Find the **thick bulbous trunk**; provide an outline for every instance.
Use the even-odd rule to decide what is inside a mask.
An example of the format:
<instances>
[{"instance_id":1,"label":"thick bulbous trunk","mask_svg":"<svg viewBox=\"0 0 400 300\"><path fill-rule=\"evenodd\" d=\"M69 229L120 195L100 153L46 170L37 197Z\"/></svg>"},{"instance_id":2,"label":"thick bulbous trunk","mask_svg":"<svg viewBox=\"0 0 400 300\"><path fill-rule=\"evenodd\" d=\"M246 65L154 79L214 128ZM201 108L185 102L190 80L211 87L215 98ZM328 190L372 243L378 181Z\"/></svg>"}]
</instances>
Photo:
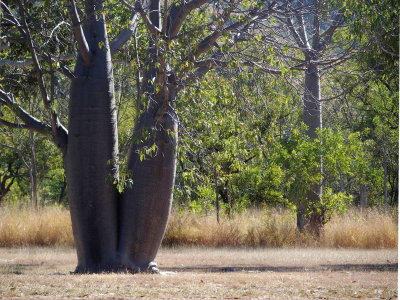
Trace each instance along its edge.
<instances>
[{"instance_id":1,"label":"thick bulbous trunk","mask_svg":"<svg viewBox=\"0 0 400 300\"><path fill-rule=\"evenodd\" d=\"M86 66L79 57L75 69L75 77L72 82L69 110L69 129L68 148L65 159L65 163L67 172L68 192L74 237L77 251L78 261L77 272L101 272L115 269L117 265L118 223L118 195L114 182L118 175L117 160L118 142L113 77L110 53L104 19L92 20L85 30L86 36L92 52L92 62Z\"/></svg>"},{"instance_id":2,"label":"thick bulbous trunk","mask_svg":"<svg viewBox=\"0 0 400 300\"><path fill-rule=\"evenodd\" d=\"M121 210L120 235L119 251L121 265L125 266L129 272L139 272L151 270L155 265L154 260L161 243L166 228L172 201L172 193L175 179L177 138L177 118L172 108L168 107L161 117L159 113L162 104L158 104L143 113L137 122L134 135L134 143L131 150L128 168L132 175L133 185L125 190L122 197ZM145 147L150 147L156 145L155 152L144 158L140 154Z\"/></svg>"}]
</instances>

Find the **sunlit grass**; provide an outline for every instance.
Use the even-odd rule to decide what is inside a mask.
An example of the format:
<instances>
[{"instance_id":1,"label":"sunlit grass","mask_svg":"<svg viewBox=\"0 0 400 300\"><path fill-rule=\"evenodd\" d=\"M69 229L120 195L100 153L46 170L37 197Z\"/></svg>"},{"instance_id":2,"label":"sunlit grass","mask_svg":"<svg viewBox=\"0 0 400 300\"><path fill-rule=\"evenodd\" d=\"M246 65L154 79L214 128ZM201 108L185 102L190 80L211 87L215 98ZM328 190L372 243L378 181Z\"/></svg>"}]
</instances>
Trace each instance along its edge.
<instances>
[{"instance_id":1,"label":"sunlit grass","mask_svg":"<svg viewBox=\"0 0 400 300\"><path fill-rule=\"evenodd\" d=\"M197 215L186 211L182 212L173 211L163 243L166 246L192 245L213 247L232 246L269 247L273 248L310 247L369 248L373 249L397 247L397 220L388 211L375 209L353 209L343 214L333 216L332 220L325 226L319 239L306 234L302 234L297 231L295 215L287 210L271 209L273 210L250 210L236 214L232 218L225 217L218 223L214 214L206 215ZM33 245L42 246L74 246L69 210L62 208L48 207L37 210L2 207L0 211L0 246L9 247Z\"/></svg>"},{"instance_id":2,"label":"sunlit grass","mask_svg":"<svg viewBox=\"0 0 400 300\"><path fill-rule=\"evenodd\" d=\"M73 239L71 223L69 211L65 209L56 207L45 207L47 208L37 210L12 208L0 208L0 246L4 247L33 245L44 246L73 246Z\"/></svg>"},{"instance_id":3,"label":"sunlit grass","mask_svg":"<svg viewBox=\"0 0 400 300\"><path fill-rule=\"evenodd\" d=\"M214 215L198 216L188 212L174 213L172 214L164 241L164 245L188 245L221 246L288 247L333 247L356 248L397 248L397 220L387 211L375 209L352 209L345 213L334 215L330 221L325 226L319 239L304 233L299 233L296 227L296 219L294 214L287 210L274 209L265 211L257 210L250 210L236 215L232 218L224 218L218 224Z\"/></svg>"},{"instance_id":4,"label":"sunlit grass","mask_svg":"<svg viewBox=\"0 0 400 300\"><path fill-rule=\"evenodd\" d=\"M381 248L393 248L397 247L398 231L396 220L387 211L375 209L353 209L344 214L345 215L336 216L325 226L323 234L321 238L320 245L327 247L342 247L346 248L350 247L378 249Z\"/></svg>"},{"instance_id":5,"label":"sunlit grass","mask_svg":"<svg viewBox=\"0 0 400 300\"><path fill-rule=\"evenodd\" d=\"M277 247L286 247L295 246L297 242L301 240L296 229L294 216L287 211L280 210L272 211L250 210L246 212L235 214L232 218L225 217L218 223L214 215L200 216L187 212L173 213L170 220L164 240L164 245L191 245L214 246L254 246Z\"/></svg>"}]
</instances>

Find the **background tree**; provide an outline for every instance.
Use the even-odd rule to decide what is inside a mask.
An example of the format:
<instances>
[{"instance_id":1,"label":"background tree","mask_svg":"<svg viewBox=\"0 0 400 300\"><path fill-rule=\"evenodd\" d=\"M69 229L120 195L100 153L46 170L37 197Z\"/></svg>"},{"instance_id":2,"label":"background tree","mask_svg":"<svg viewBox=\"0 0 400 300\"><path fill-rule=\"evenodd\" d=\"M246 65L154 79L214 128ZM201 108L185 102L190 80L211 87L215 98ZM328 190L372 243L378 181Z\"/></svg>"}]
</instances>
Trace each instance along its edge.
<instances>
[{"instance_id":1,"label":"background tree","mask_svg":"<svg viewBox=\"0 0 400 300\"><path fill-rule=\"evenodd\" d=\"M343 9L335 7L331 8L321 1L299 1L294 3L286 2L286 6L282 15L277 18L281 21L279 24L284 24L282 32L289 31L291 36L291 40L296 44L284 46L297 48L303 53L303 59L296 56L290 56L290 51L287 55L280 49L278 50L284 58L290 58L297 65L304 66L303 101L303 121L307 128L307 136L311 139L318 139L318 130L323 129L322 120L322 102L321 71L334 67L345 55L347 49L331 46L332 39L335 32L343 23ZM324 210L320 208L322 197L323 160L321 159L320 166L318 172L320 177L311 187L304 200L300 199L297 209L297 225L300 230L304 230L308 225L311 231L318 235L321 227L323 224ZM297 196L302 198L305 196L299 195Z\"/></svg>"}]
</instances>

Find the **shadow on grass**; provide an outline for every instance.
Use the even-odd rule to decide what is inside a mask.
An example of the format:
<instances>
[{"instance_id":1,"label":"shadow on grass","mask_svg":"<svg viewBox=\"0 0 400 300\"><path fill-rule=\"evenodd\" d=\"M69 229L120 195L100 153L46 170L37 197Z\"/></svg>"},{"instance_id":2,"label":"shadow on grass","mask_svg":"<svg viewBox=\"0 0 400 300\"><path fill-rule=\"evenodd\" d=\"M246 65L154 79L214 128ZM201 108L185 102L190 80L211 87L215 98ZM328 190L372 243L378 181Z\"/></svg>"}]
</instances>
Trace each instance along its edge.
<instances>
[{"instance_id":1,"label":"shadow on grass","mask_svg":"<svg viewBox=\"0 0 400 300\"><path fill-rule=\"evenodd\" d=\"M296 266L284 266L280 267L266 266L228 266L224 267L214 266L210 266L172 267L162 268L163 271L180 272L238 272L242 271L249 272L328 272L332 271L335 272L348 272L346 271L369 272L374 271L381 272L388 271L393 272L397 272L398 268L397 262L392 264L348 264L326 265L314 266L310 267Z\"/></svg>"},{"instance_id":2,"label":"shadow on grass","mask_svg":"<svg viewBox=\"0 0 400 300\"><path fill-rule=\"evenodd\" d=\"M8 264L0 264L0 274L15 274L17 275L22 274L27 270L34 269L32 268L37 268L43 265L43 263L41 264L21 264L15 263L17 264L10 263Z\"/></svg>"},{"instance_id":3,"label":"shadow on grass","mask_svg":"<svg viewBox=\"0 0 400 300\"><path fill-rule=\"evenodd\" d=\"M162 271L173 272L191 272L214 273L239 272L261 273L262 272L374 272L398 272L398 264L394 263L390 264L349 264L323 265L307 267L301 266L282 266L278 267L270 266L224 266L226 267L208 265L204 266L193 266L169 267L161 268ZM41 264L0 264L0 274L13 274L18 275L26 273L30 270L41 267L43 267L43 263ZM58 273L58 272L53 275L66 275L63 273ZM53 268L57 266L52 265Z\"/></svg>"}]
</instances>

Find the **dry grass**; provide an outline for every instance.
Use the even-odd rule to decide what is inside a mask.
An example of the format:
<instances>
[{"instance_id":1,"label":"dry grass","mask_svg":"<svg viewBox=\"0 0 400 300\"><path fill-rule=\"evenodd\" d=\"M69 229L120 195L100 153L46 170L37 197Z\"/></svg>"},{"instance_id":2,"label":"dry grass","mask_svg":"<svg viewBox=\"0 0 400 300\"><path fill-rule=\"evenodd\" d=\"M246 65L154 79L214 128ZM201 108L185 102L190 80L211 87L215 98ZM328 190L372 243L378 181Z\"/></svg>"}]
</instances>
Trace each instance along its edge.
<instances>
[{"instance_id":1,"label":"dry grass","mask_svg":"<svg viewBox=\"0 0 400 300\"><path fill-rule=\"evenodd\" d=\"M353 209L343 215L334 217L324 228L324 233L319 244L326 247L351 247L376 249L383 248L393 248L397 247L398 231L396 219L384 211L370 209L358 210Z\"/></svg>"},{"instance_id":2,"label":"dry grass","mask_svg":"<svg viewBox=\"0 0 400 300\"><path fill-rule=\"evenodd\" d=\"M295 215L286 210L250 210L236 215L232 218L223 218L219 225L214 215L200 216L187 212L173 212L168 227L163 244L167 246L190 245L219 247L223 246L282 247L334 247L357 248L397 248L397 220L390 213L376 209L362 210L354 209L342 215L336 215L325 227L322 235L319 240L307 235L299 233L296 228ZM69 213L66 209L49 207L36 211L27 209L5 208L0 208L0 247L11 247L29 245L44 246L42 245L73 246L73 240Z\"/></svg>"},{"instance_id":3,"label":"dry grass","mask_svg":"<svg viewBox=\"0 0 400 300\"><path fill-rule=\"evenodd\" d=\"M173 248L162 248L157 259L162 270L175 271L164 276L145 274L135 275L113 274L83 275L72 275L68 272L74 269L76 261L74 250L65 248L20 248L4 249L0 250L0 298L40 298L53 299L57 298L146 299L330 299L348 299L352 298L371 299L395 299L397 295L396 285L397 281L397 274L394 268L397 262L397 250L307 249L285 249Z\"/></svg>"},{"instance_id":4,"label":"dry grass","mask_svg":"<svg viewBox=\"0 0 400 300\"><path fill-rule=\"evenodd\" d=\"M184 245L217 246L255 246L278 247L286 247L295 246L301 239L296 229L294 216L287 211L277 211L272 212L254 211L250 210L236 215L232 218L224 218L218 224L214 215L200 216L187 212L173 213L169 222L168 228L164 240L164 244L169 246Z\"/></svg>"},{"instance_id":5,"label":"dry grass","mask_svg":"<svg viewBox=\"0 0 400 300\"><path fill-rule=\"evenodd\" d=\"M73 245L73 240L71 222L69 212L65 209L54 207L46 207L48 208L37 210L10 208L0 208L0 246L4 247L32 245L43 246L48 246L52 245L61 246L68 246Z\"/></svg>"},{"instance_id":6,"label":"dry grass","mask_svg":"<svg viewBox=\"0 0 400 300\"><path fill-rule=\"evenodd\" d=\"M173 213L170 220L164 241L164 245L174 246L179 245L226 246L281 247L334 247L357 248L369 248L373 249L397 247L398 232L396 219L389 212L375 209L362 210L353 209L344 214L335 215L330 222L326 224L319 240L307 234L300 234L296 228L296 222L295 215L287 210L257 211L248 211L236 215L232 218L225 218L218 224L214 215L197 216L188 212Z\"/></svg>"}]
</instances>

